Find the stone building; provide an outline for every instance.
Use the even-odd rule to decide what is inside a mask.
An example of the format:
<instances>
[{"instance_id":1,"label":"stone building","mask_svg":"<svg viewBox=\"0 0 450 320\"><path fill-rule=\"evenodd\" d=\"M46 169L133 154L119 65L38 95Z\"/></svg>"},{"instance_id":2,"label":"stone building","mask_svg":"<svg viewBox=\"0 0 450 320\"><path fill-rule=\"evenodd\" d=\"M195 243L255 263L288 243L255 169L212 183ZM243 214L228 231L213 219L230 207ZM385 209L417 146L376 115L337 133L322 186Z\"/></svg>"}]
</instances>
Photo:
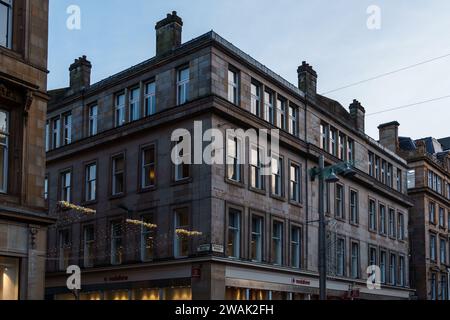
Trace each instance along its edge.
<instances>
[{"instance_id":1,"label":"stone building","mask_svg":"<svg viewBox=\"0 0 450 320\"><path fill-rule=\"evenodd\" d=\"M380 126L380 138L386 147L396 152L408 161L410 169L408 173L408 192L414 203L414 207L410 209L410 222L409 229L410 233L411 259L410 269L412 286L417 290L417 297L422 300L449 300L449 281L450 263L449 259L450 197L450 153L449 138L442 139L428 138L414 140L408 137L398 137L398 130L399 124L394 122Z\"/></svg>"},{"instance_id":2,"label":"stone building","mask_svg":"<svg viewBox=\"0 0 450 320\"><path fill-rule=\"evenodd\" d=\"M82 266L82 299L316 299L318 295L318 213L318 183L310 180L309 173L323 153L328 166L345 162L354 164L356 175L327 186L328 251L329 269L328 294L331 299L409 299L411 292L409 281L408 209L412 204L406 194L407 165L404 160L365 134L365 110L356 99L347 110L338 103L316 93L317 73L305 62L298 69L299 86L293 85L212 31L186 43L182 42L182 19L174 12L156 24L157 52L155 57L97 83L90 84L91 62L83 55L70 66L70 87L52 91L47 117L47 171L49 212L60 220L49 231L49 258L46 295L51 299L72 299L73 295L67 290L65 268L74 264ZM198 159L210 143L207 134L199 148L190 153L171 140L195 145L210 128L219 129L225 139L214 155L223 160L230 159L229 164L176 164L170 160L172 152ZM279 151L266 149L252 140L226 131L238 129L279 129ZM379 264L381 289L368 290L366 267ZM58 208L60 199L95 210L96 214L86 214ZM171 139L176 129L186 129L183 133ZM268 175L262 174L268 164ZM244 156L249 160L240 165Z\"/></svg>"},{"instance_id":3,"label":"stone building","mask_svg":"<svg viewBox=\"0 0 450 320\"><path fill-rule=\"evenodd\" d=\"M47 226L53 221L46 213L44 199L45 155L44 144L44 130L48 97L46 93L47 69L48 1L34 0L0 0L0 7L0 141L0 300L37 299L44 299L44 288Z\"/></svg>"}]
</instances>

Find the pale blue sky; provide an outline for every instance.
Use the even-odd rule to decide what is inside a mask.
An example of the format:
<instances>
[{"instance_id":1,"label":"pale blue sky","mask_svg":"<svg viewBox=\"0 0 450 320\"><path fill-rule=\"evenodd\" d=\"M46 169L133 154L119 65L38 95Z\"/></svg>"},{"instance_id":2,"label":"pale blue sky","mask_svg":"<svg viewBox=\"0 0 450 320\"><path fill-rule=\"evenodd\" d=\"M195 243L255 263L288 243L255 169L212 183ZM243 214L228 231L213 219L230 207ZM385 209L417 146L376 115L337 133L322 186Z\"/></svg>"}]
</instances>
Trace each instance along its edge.
<instances>
[{"instance_id":1,"label":"pale blue sky","mask_svg":"<svg viewBox=\"0 0 450 320\"><path fill-rule=\"evenodd\" d=\"M73 59L84 54L93 62L92 82L96 82L155 55L155 23L174 9L184 20L183 41L187 41L212 29L291 82L297 84L297 66L305 59L318 71L318 91L323 92L423 61L450 53L450 1L444 0L339 0L335 1L325 0L225 0L128 0L50 0L49 89L68 86L68 68ZM450 56L394 75L329 94L330 98L336 99L346 107L356 98L364 105L368 114L395 107L444 96L450 95ZM401 122L400 135L416 137L434 136L438 138L450 136L450 98L410 108L367 117L366 130L369 135L378 139L377 127L380 123L395 120ZM81 30L71 31L66 28L66 8L73 3L81 8ZM369 5L379 5L382 15L381 30L369 30L366 25L368 17L366 11Z\"/></svg>"}]
</instances>

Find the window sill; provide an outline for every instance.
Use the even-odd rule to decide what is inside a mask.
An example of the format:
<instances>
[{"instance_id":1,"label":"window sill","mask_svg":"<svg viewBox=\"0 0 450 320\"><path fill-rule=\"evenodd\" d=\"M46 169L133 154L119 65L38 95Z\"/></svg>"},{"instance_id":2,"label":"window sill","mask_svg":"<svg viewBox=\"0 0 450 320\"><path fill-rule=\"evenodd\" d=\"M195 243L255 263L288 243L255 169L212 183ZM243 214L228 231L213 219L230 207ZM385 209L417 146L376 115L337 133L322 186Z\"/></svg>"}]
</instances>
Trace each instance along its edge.
<instances>
[{"instance_id":1,"label":"window sill","mask_svg":"<svg viewBox=\"0 0 450 320\"><path fill-rule=\"evenodd\" d=\"M283 196L278 195L274 194L270 194L270 197L274 199L279 201L286 202L286 198Z\"/></svg>"},{"instance_id":2,"label":"window sill","mask_svg":"<svg viewBox=\"0 0 450 320\"><path fill-rule=\"evenodd\" d=\"M189 177L179 180L175 181L172 181L170 185L172 186L176 186L188 184L192 182L193 180L193 178Z\"/></svg>"},{"instance_id":3,"label":"window sill","mask_svg":"<svg viewBox=\"0 0 450 320\"><path fill-rule=\"evenodd\" d=\"M156 186L152 186L143 188L138 188L140 189L136 192L139 194L141 194L151 192L157 190L157 186L155 185Z\"/></svg>"},{"instance_id":4,"label":"window sill","mask_svg":"<svg viewBox=\"0 0 450 320\"><path fill-rule=\"evenodd\" d=\"M266 190L262 189L255 188L250 186L249 189L251 191L262 195L266 195Z\"/></svg>"},{"instance_id":5,"label":"window sill","mask_svg":"<svg viewBox=\"0 0 450 320\"><path fill-rule=\"evenodd\" d=\"M245 188L245 184L242 182L237 181L227 178L225 178L225 182L229 184L233 185L240 188Z\"/></svg>"},{"instance_id":6,"label":"window sill","mask_svg":"<svg viewBox=\"0 0 450 320\"><path fill-rule=\"evenodd\" d=\"M119 194L111 195L109 196L109 200L113 200L123 198L127 195L125 193L121 193Z\"/></svg>"},{"instance_id":7,"label":"window sill","mask_svg":"<svg viewBox=\"0 0 450 320\"><path fill-rule=\"evenodd\" d=\"M289 204L290 204L297 207L302 208L304 207L303 203L296 201L291 199L290 201L289 199Z\"/></svg>"},{"instance_id":8,"label":"window sill","mask_svg":"<svg viewBox=\"0 0 450 320\"><path fill-rule=\"evenodd\" d=\"M349 224L354 227L359 227L359 223L353 222L350 221Z\"/></svg>"}]
</instances>

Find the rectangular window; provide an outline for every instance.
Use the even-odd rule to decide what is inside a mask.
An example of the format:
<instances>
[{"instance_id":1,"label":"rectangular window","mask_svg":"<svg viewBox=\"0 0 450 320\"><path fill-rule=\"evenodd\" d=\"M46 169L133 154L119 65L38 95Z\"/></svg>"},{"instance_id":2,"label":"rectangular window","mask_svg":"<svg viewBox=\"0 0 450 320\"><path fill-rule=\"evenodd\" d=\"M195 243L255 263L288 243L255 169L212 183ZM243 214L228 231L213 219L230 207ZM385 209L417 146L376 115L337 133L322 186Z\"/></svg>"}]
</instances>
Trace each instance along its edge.
<instances>
[{"instance_id":1,"label":"rectangular window","mask_svg":"<svg viewBox=\"0 0 450 320\"><path fill-rule=\"evenodd\" d=\"M375 155L371 152L369 152L369 175L373 177L375 174Z\"/></svg>"},{"instance_id":2,"label":"rectangular window","mask_svg":"<svg viewBox=\"0 0 450 320\"><path fill-rule=\"evenodd\" d=\"M320 126L320 138L321 136L320 142L320 146L324 151L328 151L329 149L329 127L327 124L323 123Z\"/></svg>"},{"instance_id":3,"label":"rectangular window","mask_svg":"<svg viewBox=\"0 0 450 320\"><path fill-rule=\"evenodd\" d=\"M253 261L260 262L262 261L263 243L263 220L261 217L253 216L252 219L251 250L251 258Z\"/></svg>"},{"instance_id":4,"label":"rectangular window","mask_svg":"<svg viewBox=\"0 0 450 320\"><path fill-rule=\"evenodd\" d=\"M55 149L60 147L60 127L61 121L59 117L52 120L52 148Z\"/></svg>"},{"instance_id":5,"label":"rectangular window","mask_svg":"<svg viewBox=\"0 0 450 320\"><path fill-rule=\"evenodd\" d=\"M291 230L291 266L294 268L301 268L302 245L302 236L301 229L297 227L292 227Z\"/></svg>"},{"instance_id":6,"label":"rectangular window","mask_svg":"<svg viewBox=\"0 0 450 320\"><path fill-rule=\"evenodd\" d=\"M415 170L409 170L407 173L407 187L408 189L412 189L415 188Z\"/></svg>"},{"instance_id":7,"label":"rectangular window","mask_svg":"<svg viewBox=\"0 0 450 320\"><path fill-rule=\"evenodd\" d=\"M387 167L387 183L388 187L393 187L393 166L390 164L388 164Z\"/></svg>"},{"instance_id":8,"label":"rectangular window","mask_svg":"<svg viewBox=\"0 0 450 320\"><path fill-rule=\"evenodd\" d=\"M241 232L241 212L234 209L230 209L228 219L228 235L227 252L227 256L232 258L239 259L240 257L240 248L241 240L240 242Z\"/></svg>"},{"instance_id":9,"label":"rectangular window","mask_svg":"<svg viewBox=\"0 0 450 320\"><path fill-rule=\"evenodd\" d=\"M385 160L382 160L381 165L382 163L381 168L381 182L385 184L386 184L387 176L386 178L387 174L387 164Z\"/></svg>"},{"instance_id":10,"label":"rectangular window","mask_svg":"<svg viewBox=\"0 0 450 320\"><path fill-rule=\"evenodd\" d=\"M347 147L347 161L354 163L355 161L355 143L353 139L348 138Z\"/></svg>"},{"instance_id":11,"label":"rectangular window","mask_svg":"<svg viewBox=\"0 0 450 320\"><path fill-rule=\"evenodd\" d=\"M351 246L351 275L352 279L358 279L359 277L359 257L360 253L359 244L355 242L353 242Z\"/></svg>"},{"instance_id":12,"label":"rectangular window","mask_svg":"<svg viewBox=\"0 0 450 320\"><path fill-rule=\"evenodd\" d=\"M129 116L130 122L137 121L140 117L140 88L134 88L130 90L129 97Z\"/></svg>"},{"instance_id":13,"label":"rectangular window","mask_svg":"<svg viewBox=\"0 0 450 320\"><path fill-rule=\"evenodd\" d=\"M3 110L0 110L0 192L5 194L8 190L8 178L9 156L9 113Z\"/></svg>"},{"instance_id":14,"label":"rectangular window","mask_svg":"<svg viewBox=\"0 0 450 320\"><path fill-rule=\"evenodd\" d=\"M330 128L330 147L329 149L331 154L335 156L337 156L338 148L338 134L336 129L332 128Z\"/></svg>"},{"instance_id":15,"label":"rectangular window","mask_svg":"<svg viewBox=\"0 0 450 320\"><path fill-rule=\"evenodd\" d=\"M380 205L379 208L379 230L380 234L385 235L386 235L386 208L384 205Z\"/></svg>"},{"instance_id":16,"label":"rectangular window","mask_svg":"<svg viewBox=\"0 0 450 320\"><path fill-rule=\"evenodd\" d=\"M399 240L405 240L405 219L403 214L402 213L398 213L397 219L398 219L397 227L398 229L397 235Z\"/></svg>"},{"instance_id":17,"label":"rectangular window","mask_svg":"<svg viewBox=\"0 0 450 320\"><path fill-rule=\"evenodd\" d=\"M434 301L437 300L437 277L435 273L433 273L431 274L430 285L430 299Z\"/></svg>"},{"instance_id":18,"label":"rectangular window","mask_svg":"<svg viewBox=\"0 0 450 320\"><path fill-rule=\"evenodd\" d=\"M88 201L95 201L96 199L96 195L97 169L97 165L94 163L86 166L85 177L86 177L85 184L85 200Z\"/></svg>"},{"instance_id":19,"label":"rectangular window","mask_svg":"<svg viewBox=\"0 0 450 320\"><path fill-rule=\"evenodd\" d=\"M94 227L93 225L89 225L84 227L83 236L83 254L84 260L83 258L85 268L90 268L94 266L95 254L95 236Z\"/></svg>"},{"instance_id":20,"label":"rectangular window","mask_svg":"<svg viewBox=\"0 0 450 320\"><path fill-rule=\"evenodd\" d=\"M439 226L443 228L445 228L445 212L443 208L441 207L439 207Z\"/></svg>"},{"instance_id":21,"label":"rectangular window","mask_svg":"<svg viewBox=\"0 0 450 320\"><path fill-rule=\"evenodd\" d=\"M265 91L264 95L264 99L265 111L264 109L265 116L265 120L270 123L274 125L275 125L274 118L274 107L273 94L269 92Z\"/></svg>"},{"instance_id":22,"label":"rectangular window","mask_svg":"<svg viewBox=\"0 0 450 320\"><path fill-rule=\"evenodd\" d=\"M401 256L399 258L399 270L398 281L398 285L403 287L406 286L406 270L405 257Z\"/></svg>"},{"instance_id":23,"label":"rectangular window","mask_svg":"<svg viewBox=\"0 0 450 320\"><path fill-rule=\"evenodd\" d=\"M66 271L67 267L68 267L70 262L71 248L72 246L70 236L70 231L68 230L61 230L59 233L59 270L62 271Z\"/></svg>"},{"instance_id":24,"label":"rectangular window","mask_svg":"<svg viewBox=\"0 0 450 320\"><path fill-rule=\"evenodd\" d=\"M98 106L96 105L91 105L89 109L89 136L93 136L97 134L98 132Z\"/></svg>"},{"instance_id":25,"label":"rectangular window","mask_svg":"<svg viewBox=\"0 0 450 320\"><path fill-rule=\"evenodd\" d=\"M180 163L174 165L174 175L175 181L181 181L189 178L190 174L190 167L189 163L191 158L190 153L190 145L189 136L181 136L178 141L175 147L175 153L177 156ZM187 147L183 148L186 143Z\"/></svg>"},{"instance_id":26,"label":"rectangular window","mask_svg":"<svg viewBox=\"0 0 450 320\"><path fill-rule=\"evenodd\" d=\"M0 3L0 46L2 46L11 49L12 47L12 34L13 30L12 25L13 15L12 0L1 0Z\"/></svg>"},{"instance_id":27,"label":"rectangular window","mask_svg":"<svg viewBox=\"0 0 450 320\"><path fill-rule=\"evenodd\" d=\"M250 160L250 166L251 164L250 171L250 181L251 187L257 189L261 190L264 189L263 184L263 175L261 157L263 154L263 150L255 146L251 147L250 155L251 159Z\"/></svg>"},{"instance_id":28,"label":"rectangular window","mask_svg":"<svg viewBox=\"0 0 450 320\"><path fill-rule=\"evenodd\" d=\"M147 226L154 224L154 220L153 215L146 215L142 217L143 224L141 228L141 261L152 261L154 254L154 248L155 234L153 229Z\"/></svg>"},{"instance_id":29,"label":"rectangular window","mask_svg":"<svg viewBox=\"0 0 450 320\"><path fill-rule=\"evenodd\" d=\"M45 150L46 152L50 150L50 124L48 120L46 121L45 132Z\"/></svg>"},{"instance_id":30,"label":"rectangular window","mask_svg":"<svg viewBox=\"0 0 450 320\"><path fill-rule=\"evenodd\" d=\"M440 282L440 292L439 296L440 300L448 300L448 285L447 276L445 275L441 275Z\"/></svg>"},{"instance_id":31,"label":"rectangular window","mask_svg":"<svg viewBox=\"0 0 450 320\"><path fill-rule=\"evenodd\" d=\"M435 203L431 202L429 202L429 219L430 223L435 224L436 224L436 221L435 206L436 208Z\"/></svg>"},{"instance_id":32,"label":"rectangular window","mask_svg":"<svg viewBox=\"0 0 450 320\"><path fill-rule=\"evenodd\" d=\"M190 72L189 68L184 68L178 71L177 86L177 105L181 105L186 103L189 99L189 88Z\"/></svg>"},{"instance_id":33,"label":"rectangular window","mask_svg":"<svg viewBox=\"0 0 450 320\"><path fill-rule=\"evenodd\" d=\"M242 182L241 163L242 165L241 151L242 147L241 142L237 137L228 137L227 148L227 178L234 181L238 182Z\"/></svg>"},{"instance_id":34,"label":"rectangular window","mask_svg":"<svg viewBox=\"0 0 450 320\"><path fill-rule=\"evenodd\" d=\"M377 258L377 249L372 247L370 247L369 250L369 266L377 266L378 259Z\"/></svg>"},{"instance_id":35,"label":"rectangular window","mask_svg":"<svg viewBox=\"0 0 450 320\"><path fill-rule=\"evenodd\" d=\"M440 263L442 264L446 264L447 262L447 241L444 239L440 239Z\"/></svg>"},{"instance_id":36,"label":"rectangular window","mask_svg":"<svg viewBox=\"0 0 450 320\"><path fill-rule=\"evenodd\" d=\"M402 192L403 192L403 187L402 189L403 182L402 175L402 171L401 169L397 169L396 183L397 185L397 191Z\"/></svg>"},{"instance_id":37,"label":"rectangular window","mask_svg":"<svg viewBox=\"0 0 450 320\"><path fill-rule=\"evenodd\" d=\"M260 86L256 84L252 83L251 86L251 113L259 117L261 116L261 99Z\"/></svg>"},{"instance_id":38,"label":"rectangular window","mask_svg":"<svg viewBox=\"0 0 450 320\"><path fill-rule=\"evenodd\" d=\"M49 189L49 180L48 176L45 176L44 185L44 200L47 201L48 201Z\"/></svg>"},{"instance_id":39,"label":"rectangular window","mask_svg":"<svg viewBox=\"0 0 450 320\"><path fill-rule=\"evenodd\" d=\"M275 156L272 156L272 186L271 191L273 195L280 196L280 198L283 194L282 184L283 166L283 162L281 157L273 155Z\"/></svg>"},{"instance_id":40,"label":"rectangular window","mask_svg":"<svg viewBox=\"0 0 450 320\"><path fill-rule=\"evenodd\" d=\"M153 82L147 83L145 86L145 116L150 116L155 114L156 112L156 85L154 81Z\"/></svg>"},{"instance_id":41,"label":"rectangular window","mask_svg":"<svg viewBox=\"0 0 450 320\"><path fill-rule=\"evenodd\" d=\"M283 247L283 224L278 222L274 222L273 224L272 243L272 262L276 265L280 265L282 264L282 260L283 254L282 255Z\"/></svg>"},{"instance_id":42,"label":"rectangular window","mask_svg":"<svg viewBox=\"0 0 450 320\"><path fill-rule=\"evenodd\" d=\"M300 166L293 164L291 164L290 169L290 200L299 203L301 202L301 187L300 189L301 183L301 171Z\"/></svg>"},{"instance_id":43,"label":"rectangular window","mask_svg":"<svg viewBox=\"0 0 450 320\"><path fill-rule=\"evenodd\" d=\"M71 171L66 171L62 173L61 172L60 179L61 186L60 193L60 197L61 201L71 202Z\"/></svg>"},{"instance_id":44,"label":"rectangular window","mask_svg":"<svg viewBox=\"0 0 450 320\"><path fill-rule=\"evenodd\" d=\"M395 210L391 209L389 209L389 236L391 237L395 237L396 235L396 223L395 214Z\"/></svg>"},{"instance_id":45,"label":"rectangular window","mask_svg":"<svg viewBox=\"0 0 450 320\"><path fill-rule=\"evenodd\" d=\"M346 158L346 137L344 134L340 133L338 139L339 139L338 144L338 155L339 159L344 160L345 162Z\"/></svg>"},{"instance_id":46,"label":"rectangular window","mask_svg":"<svg viewBox=\"0 0 450 320\"><path fill-rule=\"evenodd\" d=\"M240 104L239 103L239 78L237 72L230 70L229 69L228 74L228 101L236 105Z\"/></svg>"},{"instance_id":47,"label":"rectangular window","mask_svg":"<svg viewBox=\"0 0 450 320\"><path fill-rule=\"evenodd\" d=\"M117 94L115 98L115 122L116 128L125 124L125 94Z\"/></svg>"},{"instance_id":48,"label":"rectangular window","mask_svg":"<svg viewBox=\"0 0 450 320\"><path fill-rule=\"evenodd\" d=\"M345 209L344 202L344 188L342 185L336 184L336 189L335 208L335 217L338 218L342 219L345 217L344 212L344 207Z\"/></svg>"},{"instance_id":49,"label":"rectangular window","mask_svg":"<svg viewBox=\"0 0 450 320\"><path fill-rule=\"evenodd\" d=\"M114 196L119 195L124 193L125 175L125 160L124 155L117 155L119 156L115 156L112 160L112 195Z\"/></svg>"},{"instance_id":50,"label":"rectangular window","mask_svg":"<svg viewBox=\"0 0 450 320\"><path fill-rule=\"evenodd\" d=\"M298 120L299 113L298 108L291 105L290 107L289 105L289 133L295 136L298 136L299 134L299 118Z\"/></svg>"},{"instance_id":51,"label":"rectangular window","mask_svg":"<svg viewBox=\"0 0 450 320\"><path fill-rule=\"evenodd\" d=\"M337 266L336 271L338 276L345 276L345 239L341 238L340 237L337 241L336 250L336 260Z\"/></svg>"},{"instance_id":52,"label":"rectangular window","mask_svg":"<svg viewBox=\"0 0 450 320\"><path fill-rule=\"evenodd\" d=\"M381 279L381 283L385 284L387 279L386 275L387 271L387 255L386 251L382 251L381 249L380 254L380 263Z\"/></svg>"},{"instance_id":53,"label":"rectangular window","mask_svg":"<svg viewBox=\"0 0 450 320\"><path fill-rule=\"evenodd\" d=\"M350 193L350 221L354 224L358 224L359 222L359 208L358 193L355 191L351 190Z\"/></svg>"},{"instance_id":54,"label":"rectangular window","mask_svg":"<svg viewBox=\"0 0 450 320\"><path fill-rule=\"evenodd\" d=\"M124 251L123 244L123 227L121 222L119 221L113 221L115 222L111 222L111 262L112 265L118 265L122 264L123 260L123 255Z\"/></svg>"},{"instance_id":55,"label":"rectangular window","mask_svg":"<svg viewBox=\"0 0 450 320\"><path fill-rule=\"evenodd\" d=\"M142 149L141 154L141 188L143 189L155 186L156 185L156 181L155 158L156 157L155 150L155 146L150 146Z\"/></svg>"},{"instance_id":56,"label":"rectangular window","mask_svg":"<svg viewBox=\"0 0 450 320\"><path fill-rule=\"evenodd\" d=\"M278 98L277 101L277 120L276 118L277 123L277 127L283 130L287 129L286 128L286 101L282 99Z\"/></svg>"},{"instance_id":57,"label":"rectangular window","mask_svg":"<svg viewBox=\"0 0 450 320\"><path fill-rule=\"evenodd\" d=\"M377 156L375 158L375 178L379 180L380 180L380 163L381 159Z\"/></svg>"},{"instance_id":58,"label":"rectangular window","mask_svg":"<svg viewBox=\"0 0 450 320\"><path fill-rule=\"evenodd\" d=\"M72 117L71 113L70 113L63 115L63 145L67 145L71 143L72 139Z\"/></svg>"},{"instance_id":59,"label":"rectangular window","mask_svg":"<svg viewBox=\"0 0 450 320\"><path fill-rule=\"evenodd\" d=\"M325 213L329 214L331 213L330 204L330 196L331 198L330 191L330 183L325 183L324 192L324 205Z\"/></svg>"},{"instance_id":60,"label":"rectangular window","mask_svg":"<svg viewBox=\"0 0 450 320\"><path fill-rule=\"evenodd\" d=\"M430 237L430 259L432 262L436 262L437 258L437 254L436 249L437 243L436 236L433 234L431 234Z\"/></svg>"},{"instance_id":61,"label":"rectangular window","mask_svg":"<svg viewBox=\"0 0 450 320\"><path fill-rule=\"evenodd\" d=\"M174 228L175 232L174 239L174 254L175 258L180 258L189 256L189 238L181 234L177 233L177 230L189 230L189 224L188 209L184 208L175 210L174 218Z\"/></svg>"},{"instance_id":62,"label":"rectangular window","mask_svg":"<svg viewBox=\"0 0 450 320\"><path fill-rule=\"evenodd\" d=\"M369 200L369 229L372 231L376 231L377 229L376 222L377 224L376 217L376 204L374 200Z\"/></svg>"},{"instance_id":63,"label":"rectangular window","mask_svg":"<svg viewBox=\"0 0 450 320\"><path fill-rule=\"evenodd\" d=\"M390 254L390 284L392 285L396 285L397 265L397 256L394 254Z\"/></svg>"}]
</instances>

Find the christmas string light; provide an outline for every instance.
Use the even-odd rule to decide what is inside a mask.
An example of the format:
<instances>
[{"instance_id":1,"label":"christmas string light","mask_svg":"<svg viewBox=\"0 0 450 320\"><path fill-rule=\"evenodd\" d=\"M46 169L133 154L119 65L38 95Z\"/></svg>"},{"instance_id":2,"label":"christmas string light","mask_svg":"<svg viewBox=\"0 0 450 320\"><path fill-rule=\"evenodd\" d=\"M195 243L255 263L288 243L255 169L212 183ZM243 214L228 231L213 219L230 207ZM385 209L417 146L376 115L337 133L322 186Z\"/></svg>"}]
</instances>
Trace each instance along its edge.
<instances>
[{"instance_id":1,"label":"christmas string light","mask_svg":"<svg viewBox=\"0 0 450 320\"><path fill-rule=\"evenodd\" d=\"M60 208L63 210L72 210L88 215L92 215L96 214L96 210L80 206L70 203L66 201L59 201L58 204L59 208Z\"/></svg>"},{"instance_id":2,"label":"christmas string light","mask_svg":"<svg viewBox=\"0 0 450 320\"><path fill-rule=\"evenodd\" d=\"M194 231L190 231L183 229L176 229L176 233L178 236L191 237L195 237L202 236L203 234L202 232Z\"/></svg>"},{"instance_id":3,"label":"christmas string light","mask_svg":"<svg viewBox=\"0 0 450 320\"><path fill-rule=\"evenodd\" d=\"M156 229L157 227L157 225L149 223L148 223L138 220L127 219L126 222L130 224L136 225L140 225L145 227L149 229Z\"/></svg>"}]
</instances>

